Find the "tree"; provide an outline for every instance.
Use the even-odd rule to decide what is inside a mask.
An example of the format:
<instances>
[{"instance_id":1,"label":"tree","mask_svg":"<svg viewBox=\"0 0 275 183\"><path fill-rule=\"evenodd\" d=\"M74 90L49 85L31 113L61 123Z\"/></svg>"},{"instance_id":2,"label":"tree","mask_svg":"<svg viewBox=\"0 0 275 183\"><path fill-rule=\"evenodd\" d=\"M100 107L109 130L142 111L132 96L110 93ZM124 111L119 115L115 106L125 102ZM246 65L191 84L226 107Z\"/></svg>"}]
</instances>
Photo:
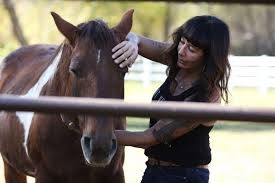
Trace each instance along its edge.
<instances>
[{"instance_id":1,"label":"tree","mask_svg":"<svg viewBox=\"0 0 275 183\"><path fill-rule=\"evenodd\" d=\"M28 43L23 34L23 32L19 23L14 6L11 0L3 0L4 6L7 10L13 27L13 31L14 35L18 41L19 41L21 45L27 45Z\"/></svg>"},{"instance_id":2,"label":"tree","mask_svg":"<svg viewBox=\"0 0 275 183\"><path fill-rule=\"evenodd\" d=\"M172 14L173 8L170 2L167 2L166 5L165 10L166 8L164 19L164 34L163 36L166 41L168 40L168 37L170 33L170 30L172 22Z\"/></svg>"}]
</instances>

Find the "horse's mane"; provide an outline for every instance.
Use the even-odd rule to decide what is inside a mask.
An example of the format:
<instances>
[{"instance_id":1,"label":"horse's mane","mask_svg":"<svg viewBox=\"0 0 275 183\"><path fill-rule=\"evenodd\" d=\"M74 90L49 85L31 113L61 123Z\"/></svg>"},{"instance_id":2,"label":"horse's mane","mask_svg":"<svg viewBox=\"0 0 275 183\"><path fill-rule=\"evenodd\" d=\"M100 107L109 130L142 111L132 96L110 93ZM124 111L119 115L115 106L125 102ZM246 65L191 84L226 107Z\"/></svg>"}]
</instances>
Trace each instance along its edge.
<instances>
[{"instance_id":1,"label":"horse's mane","mask_svg":"<svg viewBox=\"0 0 275 183\"><path fill-rule=\"evenodd\" d=\"M89 43L98 48L103 48L109 45L110 46L115 46L109 43L111 43L115 44L115 39L114 32L108 26L104 21L100 20L93 20L85 23L82 23L77 26L80 30L77 35L81 39L87 41L87 43ZM109 44L107 45L108 42Z\"/></svg>"}]
</instances>

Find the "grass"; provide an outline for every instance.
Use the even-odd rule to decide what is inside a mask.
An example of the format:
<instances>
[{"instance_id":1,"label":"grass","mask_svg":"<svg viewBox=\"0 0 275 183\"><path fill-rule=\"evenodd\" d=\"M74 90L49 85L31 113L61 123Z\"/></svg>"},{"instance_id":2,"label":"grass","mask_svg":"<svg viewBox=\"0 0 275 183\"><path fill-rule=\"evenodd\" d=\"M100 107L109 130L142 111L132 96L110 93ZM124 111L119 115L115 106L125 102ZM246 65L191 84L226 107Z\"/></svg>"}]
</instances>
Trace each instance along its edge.
<instances>
[{"instance_id":1,"label":"grass","mask_svg":"<svg viewBox=\"0 0 275 183\"><path fill-rule=\"evenodd\" d=\"M275 88L270 89L264 93L262 93L256 88L235 88L231 91L230 104L229 102L230 105L245 106L265 107L274 107L275 101Z\"/></svg>"},{"instance_id":2,"label":"grass","mask_svg":"<svg viewBox=\"0 0 275 183\"><path fill-rule=\"evenodd\" d=\"M218 121L215 125L214 129L212 130L216 131L220 131L239 132L248 132L267 131L271 131L275 130L275 124L271 123L261 123L241 122L236 122L222 121ZM128 118L127 119L127 129L130 130L143 130L147 128L148 126L149 118L134 118L130 117Z\"/></svg>"},{"instance_id":3,"label":"grass","mask_svg":"<svg viewBox=\"0 0 275 183\"><path fill-rule=\"evenodd\" d=\"M213 158L210 167L211 174L210 178L210 182L215 183L264 183L273 183L275 179L275 174L274 176L275 168L274 164L275 158L275 149L273 143L275 140L275 131L273 126L273 130L261 130L255 131L247 130L249 131L223 130L214 130L210 135L212 152Z\"/></svg>"}]
</instances>

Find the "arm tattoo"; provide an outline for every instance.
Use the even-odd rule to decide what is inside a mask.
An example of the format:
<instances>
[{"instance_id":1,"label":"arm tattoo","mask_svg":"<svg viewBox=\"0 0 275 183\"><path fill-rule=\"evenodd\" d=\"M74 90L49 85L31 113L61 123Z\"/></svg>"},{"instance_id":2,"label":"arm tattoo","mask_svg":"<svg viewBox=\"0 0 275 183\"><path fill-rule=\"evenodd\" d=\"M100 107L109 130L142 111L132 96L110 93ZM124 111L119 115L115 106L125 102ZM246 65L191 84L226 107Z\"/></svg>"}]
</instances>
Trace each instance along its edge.
<instances>
[{"instance_id":1,"label":"arm tattoo","mask_svg":"<svg viewBox=\"0 0 275 183\"><path fill-rule=\"evenodd\" d=\"M152 43L155 48L156 46L156 48L161 50L162 51L166 49L164 48L166 48L164 44L156 41L152 41L154 42Z\"/></svg>"},{"instance_id":2,"label":"arm tattoo","mask_svg":"<svg viewBox=\"0 0 275 183\"><path fill-rule=\"evenodd\" d=\"M197 123L195 122L189 121L175 120L162 122L165 124L161 124L160 127L159 129L155 128L153 130L153 135L156 139L157 141L161 143L168 144L171 142L173 135L173 134L177 129L182 128L186 128L190 130L194 127L195 127ZM159 120L158 124L160 122L161 123Z\"/></svg>"},{"instance_id":3,"label":"arm tattoo","mask_svg":"<svg viewBox=\"0 0 275 183\"><path fill-rule=\"evenodd\" d=\"M164 43L155 41L152 42L152 47L153 47L156 53L155 57L156 59L155 61L162 64L166 65L170 65L170 60L166 58L165 50L168 48L168 45Z\"/></svg>"}]
</instances>

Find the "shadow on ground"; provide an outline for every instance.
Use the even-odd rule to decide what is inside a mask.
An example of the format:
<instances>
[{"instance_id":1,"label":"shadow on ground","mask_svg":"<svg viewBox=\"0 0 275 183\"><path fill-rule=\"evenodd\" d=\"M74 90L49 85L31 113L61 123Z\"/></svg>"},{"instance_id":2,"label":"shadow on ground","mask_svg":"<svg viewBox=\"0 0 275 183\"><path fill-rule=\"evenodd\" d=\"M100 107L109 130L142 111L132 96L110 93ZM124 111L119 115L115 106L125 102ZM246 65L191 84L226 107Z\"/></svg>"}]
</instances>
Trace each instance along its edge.
<instances>
[{"instance_id":1,"label":"shadow on ground","mask_svg":"<svg viewBox=\"0 0 275 183\"><path fill-rule=\"evenodd\" d=\"M222 121L218 121L215 125L214 130L221 131L230 131L234 132L251 131L268 131L275 130L275 123L265 123L245 122L238 122ZM147 128L148 128L148 124L149 120L148 118L127 118L127 129L130 130L143 130Z\"/></svg>"},{"instance_id":2,"label":"shadow on ground","mask_svg":"<svg viewBox=\"0 0 275 183\"><path fill-rule=\"evenodd\" d=\"M238 132L247 131L268 131L275 130L275 123L264 123L246 122L234 122L224 121L220 121L215 124L214 130L219 130L234 131Z\"/></svg>"}]
</instances>

